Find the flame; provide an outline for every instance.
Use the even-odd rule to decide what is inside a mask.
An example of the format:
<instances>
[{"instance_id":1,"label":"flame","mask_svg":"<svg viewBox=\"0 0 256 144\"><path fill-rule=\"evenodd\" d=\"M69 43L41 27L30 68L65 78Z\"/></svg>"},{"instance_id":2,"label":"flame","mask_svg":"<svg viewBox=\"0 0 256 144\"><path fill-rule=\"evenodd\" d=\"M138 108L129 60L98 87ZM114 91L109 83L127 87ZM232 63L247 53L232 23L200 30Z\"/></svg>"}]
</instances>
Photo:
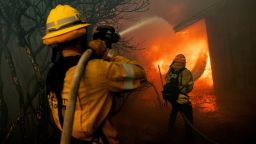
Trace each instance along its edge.
<instances>
[{"instance_id":1,"label":"flame","mask_svg":"<svg viewBox=\"0 0 256 144\"><path fill-rule=\"evenodd\" d=\"M204 81L211 87L213 87L213 82L212 73L211 64L210 60L209 53L207 53L208 57L207 58L207 62L206 67L203 74L202 75L199 79L200 80Z\"/></svg>"},{"instance_id":2,"label":"flame","mask_svg":"<svg viewBox=\"0 0 256 144\"><path fill-rule=\"evenodd\" d=\"M158 68L158 65L161 71L162 72L166 73L168 70L166 64L167 66L167 61L166 63L164 59L160 59L154 62L153 63L154 67L157 72Z\"/></svg>"},{"instance_id":3,"label":"flame","mask_svg":"<svg viewBox=\"0 0 256 144\"><path fill-rule=\"evenodd\" d=\"M209 56L208 41L207 34L205 26L205 22L206 21L202 20L188 27L182 31L168 36L155 36L154 39L149 42L147 50L138 58L141 63L145 67L149 80L154 82L159 91L163 90L162 89L160 82L158 65L160 67L160 71L164 78L168 70L170 65L177 54L181 53L185 55L187 60L186 67L189 69L194 71L199 77L196 81L193 91L188 95L191 95L191 100L194 107L197 107L204 112L217 111L216 103L216 99L214 94L213 85L210 57Z\"/></svg>"}]
</instances>

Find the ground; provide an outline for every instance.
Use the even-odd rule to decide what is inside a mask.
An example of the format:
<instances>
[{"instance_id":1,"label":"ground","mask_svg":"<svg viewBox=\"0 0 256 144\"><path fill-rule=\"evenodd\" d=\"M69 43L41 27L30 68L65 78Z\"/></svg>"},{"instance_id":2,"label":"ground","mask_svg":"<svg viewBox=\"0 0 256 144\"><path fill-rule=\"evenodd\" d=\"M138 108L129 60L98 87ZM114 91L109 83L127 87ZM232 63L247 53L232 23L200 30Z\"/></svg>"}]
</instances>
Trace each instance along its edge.
<instances>
[{"instance_id":1,"label":"ground","mask_svg":"<svg viewBox=\"0 0 256 144\"><path fill-rule=\"evenodd\" d=\"M194 136L193 141L186 141L184 134L184 122L181 116L182 115L178 115L176 127L174 135L171 135L167 130L168 120L168 116L171 109L170 105L161 108L157 102L153 92L149 93L145 96L145 91L130 96L127 101L122 108L119 113L113 116L112 120L117 129L119 133L122 144L191 144L206 144L210 142L197 135ZM232 114L220 108L217 112L204 112L199 108L194 106L194 126L210 139L214 140L217 143L222 144L245 144L256 143L256 139L254 135L256 133L254 121L253 117L250 113L246 114L239 113L237 114Z\"/></svg>"}]
</instances>

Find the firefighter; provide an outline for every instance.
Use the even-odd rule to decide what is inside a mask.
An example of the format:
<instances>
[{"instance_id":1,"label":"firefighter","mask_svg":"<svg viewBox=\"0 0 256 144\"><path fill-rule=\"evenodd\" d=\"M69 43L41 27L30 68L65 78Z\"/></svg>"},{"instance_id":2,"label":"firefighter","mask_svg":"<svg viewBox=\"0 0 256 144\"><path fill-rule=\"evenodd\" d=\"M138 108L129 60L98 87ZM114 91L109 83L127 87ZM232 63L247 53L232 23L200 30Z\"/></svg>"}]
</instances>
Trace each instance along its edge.
<instances>
[{"instance_id":1,"label":"firefighter","mask_svg":"<svg viewBox=\"0 0 256 144\"><path fill-rule=\"evenodd\" d=\"M78 60L84 51L89 48L93 50L93 55L87 63L83 76L81 80L78 92L75 110L72 135L71 143L91 143L97 141L103 141L104 143L119 143L116 130L111 123L108 116L112 105L113 97L118 93L120 93L133 90L141 86L146 80L144 70L137 62L118 55L114 54L112 50L108 49L104 41L98 39L87 42L86 34L87 28L90 24L82 21L78 11L69 5L58 5L51 10L47 18L46 33L42 39L44 44L53 47L53 65L48 72L47 81L47 88L49 103L53 118L56 125L59 130L62 130L63 123L63 119L69 96L71 89L71 84Z\"/></svg>"},{"instance_id":2,"label":"firefighter","mask_svg":"<svg viewBox=\"0 0 256 144\"><path fill-rule=\"evenodd\" d=\"M169 70L167 73L165 78L166 82L163 92L164 99L168 100L171 104L172 105L172 109L169 118L169 123L168 127L171 132L172 130L173 132L176 119L178 112L184 113L185 117L185 118L189 120L192 125L193 123L193 118L192 107L188 94L193 88L193 84L194 84L192 75L190 71L186 67L186 59L184 55L182 54L177 54L175 58L170 66ZM191 128L187 123L185 124L186 130L186 136L191 137Z\"/></svg>"}]
</instances>

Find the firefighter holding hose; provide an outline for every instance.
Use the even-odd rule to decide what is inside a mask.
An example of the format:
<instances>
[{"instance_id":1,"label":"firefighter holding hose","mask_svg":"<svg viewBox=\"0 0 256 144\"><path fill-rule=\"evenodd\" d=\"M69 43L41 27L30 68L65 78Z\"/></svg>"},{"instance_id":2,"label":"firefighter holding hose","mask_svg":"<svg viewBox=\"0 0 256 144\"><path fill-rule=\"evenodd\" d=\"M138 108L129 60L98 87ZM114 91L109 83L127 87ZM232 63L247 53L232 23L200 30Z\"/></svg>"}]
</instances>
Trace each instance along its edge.
<instances>
[{"instance_id":1,"label":"firefighter holding hose","mask_svg":"<svg viewBox=\"0 0 256 144\"><path fill-rule=\"evenodd\" d=\"M190 101L189 100L188 94L193 88L193 84L194 84L192 75L190 71L185 67L186 65L186 59L184 55L182 54L178 54L175 58L170 66L170 68L165 78L166 82L163 89L162 94L163 92L163 98L167 100L171 103L172 107L172 110L169 117L169 130L172 131L174 130L175 121L178 113L179 111L187 121L188 120L192 125L193 123L193 119L192 106ZM187 138L192 136L191 131L192 133L192 130L188 123L186 123L186 134Z\"/></svg>"},{"instance_id":2,"label":"firefighter holding hose","mask_svg":"<svg viewBox=\"0 0 256 144\"><path fill-rule=\"evenodd\" d=\"M109 40L114 39L113 41L118 40L118 35L114 34L110 38L102 39L98 35L94 40L87 42L86 32L87 28L91 24L84 22L80 19L80 15L78 11L69 5L58 5L51 10L48 16L46 24L46 35L42 38L44 45L53 46L52 60L53 64L48 73L47 80L47 88L49 103L55 124L59 130L63 132L63 120L65 116L65 112L69 98L68 96L71 92L71 82L81 56L86 49L92 49L93 53L86 65L80 81L76 98L71 143L105 143L119 143L117 132L114 128L109 119L109 113L112 106L113 97L118 93L120 93L133 90L141 86L146 80L144 69L135 61L117 55L110 49ZM104 30L109 29L105 27Z\"/></svg>"}]
</instances>

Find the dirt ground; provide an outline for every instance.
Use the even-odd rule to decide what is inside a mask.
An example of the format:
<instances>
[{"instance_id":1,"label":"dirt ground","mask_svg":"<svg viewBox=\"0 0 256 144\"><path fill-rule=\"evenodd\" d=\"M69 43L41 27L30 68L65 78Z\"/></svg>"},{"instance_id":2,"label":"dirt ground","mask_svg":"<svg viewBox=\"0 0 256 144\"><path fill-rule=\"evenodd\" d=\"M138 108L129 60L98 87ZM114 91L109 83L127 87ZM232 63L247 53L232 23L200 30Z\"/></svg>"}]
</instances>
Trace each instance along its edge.
<instances>
[{"instance_id":1,"label":"dirt ground","mask_svg":"<svg viewBox=\"0 0 256 144\"><path fill-rule=\"evenodd\" d=\"M113 116L112 121L118 130L121 141L122 144L203 144L212 143L196 134L194 135L193 139L189 141L185 139L184 128L184 122L181 116L182 115L178 115L177 120L175 131L172 135L167 130L168 120L168 116L171 109L170 105L161 108L157 102L153 92L146 95L141 92L136 94L129 97L119 113ZM254 121L255 116L250 113L245 114L245 113L234 112L230 113L226 111L221 109L216 112L203 112L198 108L194 108L194 126L208 138L216 143L223 144L256 144L256 139L254 135L256 134L256 125Z\"/></svg>"}]
</instances>

